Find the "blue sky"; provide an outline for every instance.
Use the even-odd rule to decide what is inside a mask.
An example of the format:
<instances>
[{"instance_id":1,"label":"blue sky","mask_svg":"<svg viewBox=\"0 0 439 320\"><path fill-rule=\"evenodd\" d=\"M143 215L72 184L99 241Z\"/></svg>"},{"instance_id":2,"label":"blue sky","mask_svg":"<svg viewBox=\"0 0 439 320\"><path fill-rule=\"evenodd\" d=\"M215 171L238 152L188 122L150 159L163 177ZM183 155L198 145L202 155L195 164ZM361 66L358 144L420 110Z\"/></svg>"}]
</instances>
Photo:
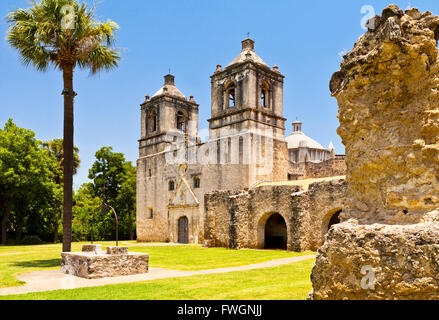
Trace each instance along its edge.
<instances>
[{"instance_id":1,"label":"blue sky","mask_svg":"<svg viewBox=\"0 0 439 320\"><path fill-rule=\"evenodd\" d=\"M287 135L292 131L291 123L297 118L304 122L303 131L326 147L332 139L337 153L344 153L344 147L336 132L338 125L336 100L330 96L328 87L332 73L339 69L340 53L351 50L358 37L362 35L361 21L369 11L360 12L363 6L369 5L379 14L391 1L350 1L223 0L106 0L98 5L97 14L103 20L110 19L121 25L117 35L117 45L122 51L122 62L117 70L95 76L79 70L75 71L75 90L78 94L75 103L75 143L80 149L81 167L74 181L76 188L86 181L96 151L103 146L112 146L115 151L124 153L127 159L135 163L138 153L138 140L140 136L140 105L146 94L154 94L163 85L163 77L170 68L176 79L176 85L186 96L193 95L200 106L200 129L207 128L210 114L210 78L218 64L225 66L239 54L242 42L248 31L255 42L255 51L270 66L278 64L280 71L286 76L284 90L284 115L287 119ZM16 52L5 41L8 24L2 19L0 23L0 127L11 117L17 125L36 131L38 139L45 140L63 136L63 123L62 74L54 70L44 73L22 66ZM439 15L439 2L435 0L411 1L392 1L404 9L410 6ZM28 7L28 0L0 0L0 13L3 19L12 9Z\"/></svg>"}]
</instances>

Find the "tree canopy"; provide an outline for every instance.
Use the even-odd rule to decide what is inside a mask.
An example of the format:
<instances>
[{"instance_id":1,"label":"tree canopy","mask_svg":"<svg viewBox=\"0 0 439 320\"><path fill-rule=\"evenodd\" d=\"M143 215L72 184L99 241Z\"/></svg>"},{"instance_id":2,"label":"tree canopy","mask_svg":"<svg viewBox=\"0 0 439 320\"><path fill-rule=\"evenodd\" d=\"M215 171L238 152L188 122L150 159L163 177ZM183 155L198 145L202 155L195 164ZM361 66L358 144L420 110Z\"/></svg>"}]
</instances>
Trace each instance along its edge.
<instances>
[{"instance_id":1,"label":"tree canopy","mask_svg":"<svg viewBox=\"0 0 439 320\"><path fill-rule=\"evenodd\" d=\"M55 157L42 147L42 142L35 138L35 133L30 130L17 127L14 123L12 119L9 119L4 128L0 130L0 202L2 218L2 244L6 244L7 232L8 229L18 229L19 235L24 224L23 218L30 219L31 216L41 214L41 210L48 210L45 212L53 214L50 209L60 193L59 186L55 182L55 177L58 171L58 165ZM8 224L10 218L15 224Z\"/></svg>"}]
</instances>

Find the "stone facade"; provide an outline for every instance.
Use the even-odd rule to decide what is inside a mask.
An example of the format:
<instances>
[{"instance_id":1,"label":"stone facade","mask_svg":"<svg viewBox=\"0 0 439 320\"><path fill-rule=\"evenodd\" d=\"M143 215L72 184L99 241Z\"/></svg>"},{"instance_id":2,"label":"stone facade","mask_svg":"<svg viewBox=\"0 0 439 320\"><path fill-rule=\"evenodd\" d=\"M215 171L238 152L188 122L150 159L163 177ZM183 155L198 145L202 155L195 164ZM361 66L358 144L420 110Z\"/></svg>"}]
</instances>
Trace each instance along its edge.
<instances>
[{"instance_id":1,"label":"stone facade","mask_svg":"<svg viewBox=\"0 0 439 320\"><path fill-rule=\"evenodd\" d=\"M307 190L300 186L289 183L257 186L249 191L234 192L230 191L207 193L205 197L205 246L218 246L230 248L254 248L258 249L271 247L267 238L272 236L277 238L282 237L282 242L286 244L285 248L294 251L300 251L315 250L322 245L332 217L339 214L344 206L344 196L346 189L346 181L336 179L311 184ZM275 215L281 216L276 223L270 224L269 219ZM286 230L284 234L280 232L282 228ZM282 247L279 243L278 247Z\"/></svg>"},{"instance_id":2,"label":"stone facade","mask_svg":"<svg viewBox=\"0 0 439 320\"><path fill-rule=\"evenodd\" d=\"M369 31L358 40L353 50L346 55L340 70L333 75L330 85L332 93L338 100L340 125L338 131L346 147L347 179L346 209L340 217L344 222L332 228L328 234L324 245L319 249L311 277L313 289L309 299L439 299L439 213L432 210L438 207L439 124L438 101L439 84L438 80L439 66L437 42L439 38L439 19L429 12L421 13L417 9L401 10L394 4L383 10L382 15L369 20Z\"/></svg>"},{"instance_id":3,"label":"stone facade","mask_svg":"<svg viewBox=\"0 0 439 320\"><path fill-rule=\"evenodd\" d=\"M287 181L290 162L287 143L285 139L285 118L283 118L283 88L284 78L276 64L272 69L255 53L253 40L247 39L242 42L242 50L238 57L223 69L219 64L211 79L211 117L209 121L209 139L203 143L198 136L198 105L191 95L188 99L176 88L174 76L166 74L164 86L151 97L147 96L141 107L141 138L139 142L139 157L137 163L137 241L150 241L193 243L203 243L205 234L204 218L206 193L228 190L244 190L261 181ZM329 155L329 150L322 150Z\"/></svg>"}]
</instances>

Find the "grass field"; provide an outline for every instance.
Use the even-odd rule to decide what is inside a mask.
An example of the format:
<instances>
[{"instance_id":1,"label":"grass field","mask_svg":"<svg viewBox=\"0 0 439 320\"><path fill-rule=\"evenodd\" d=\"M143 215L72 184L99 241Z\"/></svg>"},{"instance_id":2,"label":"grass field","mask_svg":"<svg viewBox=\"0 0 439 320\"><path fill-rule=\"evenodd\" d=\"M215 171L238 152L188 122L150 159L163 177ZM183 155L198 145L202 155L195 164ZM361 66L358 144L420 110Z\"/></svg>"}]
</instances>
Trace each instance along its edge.
<instances>
[{"instance_id":1,"label":"grass field","mask_svg":"<svg viewBox=\"0 0 439 320\"><path fill-rule=\"evenodd\" d=\"M0 297L0 299L15 300L133 300L253 300L305 300L311 289L310 274L315 259L311 259L287 265L276 267L233 272L221 274L204 275L180 278L173 278L151 281L83 288L68 290L61 290L38 293L33 293L21 295Z\"/></svg>"},{"instance_id":2,"label":"grass field","mask_svg":"<svg viewBox=\"0 0 439 320\"><path fill-rule=\"evenodd\" d=\"M198 270L246 265L261 262L277 259L309 254L311 252L299 253L295 253L277 250L251 250L247 249L239 250L233 250L222 248L203 248L199 245L169 246L142 246L132 241L120 242L120 245L128 245L131 252L146 252L150 254L150 266L179 270ZM55 245L15 246L0 246L0 288L23 285L23 283L16 279L18 275L35 271L58 269L60 266L60 260L61 244ZM82 243L74 243L72 247L74 251L79 251L81 247ZM101 242L104 248L108 245L114 245L114 242Z\"/></svg>"}]
</instances>

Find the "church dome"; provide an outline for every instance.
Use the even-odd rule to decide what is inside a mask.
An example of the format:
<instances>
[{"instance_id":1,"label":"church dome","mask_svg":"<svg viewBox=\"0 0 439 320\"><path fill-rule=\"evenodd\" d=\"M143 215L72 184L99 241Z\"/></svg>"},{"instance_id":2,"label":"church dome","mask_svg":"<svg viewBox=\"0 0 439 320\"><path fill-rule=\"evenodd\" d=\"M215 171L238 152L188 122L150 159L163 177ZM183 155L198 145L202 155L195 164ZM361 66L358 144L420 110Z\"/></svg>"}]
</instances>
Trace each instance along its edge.
<instances>
[{"instance_id":1,"label":"church dome","mask_svg":"<svg viewBox=\"0 0 439 320\"><path fill-rule=\"evenodd\" d=\"M233 65L241 63L247 61L251 61L259 65L269 68L269 66L255 53L254 48L254 41L248 38L242 41L242 50L238 57L233 60L226 68L227 68Z\"/></svg>"},{"instance_id":2,"label":"church dome","mask_svg":"<svg viewBox=\"0 0 439 320\"><path fill-rule=\"evenodd\" d=\"M302 123L298 121L297 121L293 123L293 133L289 136L286 139L286 140L288 144L288 149L308 148L311 149L326 150L323 146L311 138L307 136L302 132L301 127Z\"/></svg>"},{"instance_id":3,"label":"church dome","mask_svg":"<svg viewBox=\"0 0 439 320\"><path fill-rule=\"evenodd\" d=\"M169 74L164 77L165 79L165 84L151 97L153 98L162 95L167 95L176 97L181 98L186 100L187 99L178 89L175 85L174 82L175 77L173 75Z\"/></svg>"}]
</instances>

